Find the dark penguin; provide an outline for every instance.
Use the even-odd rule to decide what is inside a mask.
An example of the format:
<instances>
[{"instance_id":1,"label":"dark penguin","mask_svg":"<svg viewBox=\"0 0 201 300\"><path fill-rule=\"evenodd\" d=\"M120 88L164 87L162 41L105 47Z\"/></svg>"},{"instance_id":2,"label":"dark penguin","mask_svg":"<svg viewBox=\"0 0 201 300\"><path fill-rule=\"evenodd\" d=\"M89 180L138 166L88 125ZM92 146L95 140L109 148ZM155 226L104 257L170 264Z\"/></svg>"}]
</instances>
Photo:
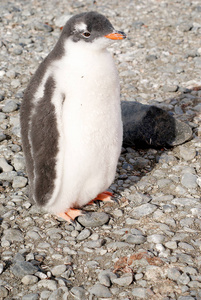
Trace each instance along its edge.
<instances>
[{"instance_id":1,"label":"dark penguin","mask_svg":"<svg viewBox=\"0 0 201 300\"><path fill-rule=\"evenodd\" d=\"M80 211L76 209L85 205L97 196L99 200L108 199L109 195L104 192L114 180L116 168L122 145L122 129L119 82L117 71L112 56L106 49L112 40L120 40L126 37L124 33L115 30L107 18L94 11L73 16L66 24L56 45L52 51L41 64L27 87L21 107L21 134L29 181L31 194L34 201L45 210L60 216L69 221L79 215Z\"/></svg>"}]
</instances>

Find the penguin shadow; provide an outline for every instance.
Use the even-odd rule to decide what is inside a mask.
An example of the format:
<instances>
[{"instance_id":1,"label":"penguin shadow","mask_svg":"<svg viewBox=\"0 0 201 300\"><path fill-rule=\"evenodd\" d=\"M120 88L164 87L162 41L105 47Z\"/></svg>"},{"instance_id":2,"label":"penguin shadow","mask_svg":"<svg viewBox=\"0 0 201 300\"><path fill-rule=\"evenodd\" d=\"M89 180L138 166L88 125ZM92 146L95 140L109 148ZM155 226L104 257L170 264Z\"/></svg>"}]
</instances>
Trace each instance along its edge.
<instances>
[{"instance_id":1,"label":"penguin shadow","mask_svg":"<svg viewBox=\"0 0 201 300\"><path fill-rule=\"evenodd\" d=\"M131 101L121 101L123 128L123 146L116 178L110 189L115 191L118 185L118 190L124 191L127 189L132 189L145 176L152 171L159 162L167 163L172 150L177 146L185 143L193 138L193 132L196 136L196 128L192 128L188 123L193 121L194 117L196 117L196 112L190 109L198 104L199 104L201 99L196 92L197 91L201 90L201 86L199 89L186 90L178 95L177 98L171 98L166 100L162 103L167 103L171 110L170 111L162 108L156 105L161 105L161 103L154 105L144 105L140 103ZM177 102L182 111L175 117L173 111ZM189 109L191 112L189 115Z\"/></svg>"}]
</instances>

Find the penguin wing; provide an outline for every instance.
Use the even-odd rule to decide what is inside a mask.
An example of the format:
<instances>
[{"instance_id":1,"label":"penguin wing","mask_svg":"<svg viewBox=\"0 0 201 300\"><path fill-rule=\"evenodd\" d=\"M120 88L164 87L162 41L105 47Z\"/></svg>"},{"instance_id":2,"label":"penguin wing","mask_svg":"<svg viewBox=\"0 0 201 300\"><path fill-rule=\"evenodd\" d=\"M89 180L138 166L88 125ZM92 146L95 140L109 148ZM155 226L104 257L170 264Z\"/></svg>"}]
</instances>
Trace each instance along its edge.
<instances>
[{"instance_id":1,"label":"penguin wing","mask_svg":"<svg viewBox=\"0 0 201 300\"><path fill-rule=\"evenodd\" d=\"M47 80L44 86L44 92L42 98L38 99L35 105L33 114L30 121L29 136L29 141L31 150L31 154L33 163L33 174L32 191L34 200L41 206L44 206L50 200L55 188L55 180L57 176L57 172L56 168L57 158L59 139L59 135L57 123L58 117L56 113L55 105L52 102L55 90L55 83L54 78L50 76ZM60 101L58 101L58 105L60 105Z\"/></svg>"}]
</instances>

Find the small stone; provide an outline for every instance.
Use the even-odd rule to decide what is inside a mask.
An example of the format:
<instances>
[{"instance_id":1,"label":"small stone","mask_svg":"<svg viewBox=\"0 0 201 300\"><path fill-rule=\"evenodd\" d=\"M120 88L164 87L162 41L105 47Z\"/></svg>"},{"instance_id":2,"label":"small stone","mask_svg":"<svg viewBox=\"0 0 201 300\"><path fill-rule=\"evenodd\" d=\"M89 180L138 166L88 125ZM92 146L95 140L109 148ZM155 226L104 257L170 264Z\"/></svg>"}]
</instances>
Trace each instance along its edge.
<instances>
[{"instance_id":1,"label":"small stone","mask_svg":"<svg viewBox=\"0 0 201 300\"><path fill-rule=\"evenodd\" d=\"M16 156L14 158L12 163L16 171L20 171L23 170L24 172L25 168L25 160L23 156L18 154L16 154Z\"/></svg>"},{"instance_id":2,"label":"small stone","mask_svg":"<svg viewBox=\"0 0 201 300\"><path fill-rule=\"evenodd\" d=\"M4 157L0 157L0 169L4 170L2 171L4 172L8 172L13 170L13 167L7 163L6 159Z\"/></svg>"},{"instance_id":3,"label":"small stone","mask_svg":"<svg viewBox=\"0 0 201 300\"><path fill-rule=\"evenodd\" d=\"M101 271L98 275L98 278L101 284L103 284L105 286L109 287L111 286L111 282L113 282L113 280L117 278L117 275L112 272L109 270L105 270Z\"/></svg>"},{"instance_id":4,"label":"small stone","mask_svg":"<svg viewBox=\"0 0 201 300\"><path fill-rule=\"evenodd\" d=\"M38 282L38 278L36 276L32 275L26 275L21 279L23 280L21 280L24 285L30 285L34 284Z\"/></svg>"},{"instance_id":5,"label":"small stone","mask_svg":"<svg viewBox=\"0 0 201 300\"><path fill-rule=\"evenodd\" d=\"M164 241L165 237L164 235L160 234L155 234L151 235L147 237L147 241L151 243L160 244Z\"/></svg>"},{"instance_id":6,"label":"small stone","mask_svg":"<svg viewBox=\"0 0 201 300\"><path fill-rule=\"evenodd\" d=\"M169 269L168 268L167 277L172 280L177 281L178 279L181 275L180 271L174 267Z\"/></svg>"},{"instance_id":7,"label":"small stone","mask_svg":"<svg viewBox=\"0 0 201 300\"><path fill-rule=\"evenodd\" d=\"M80 300L84 300L85 298L85 292L84 288L80 287L75 287L77 286L73 287L70 291L76 298L76 299Z\"/></svg>"},{"instance_id":8,"label":"small stone","mask_svg":"<svg viewBox=\"0 0 201 300\"><path fill-rule=\"evenodd\" d=\"M103 212L97 213L93 212L91 213L87 213L84 215L78 217L79 224L80 223L85 227L94 227L101 226L105 224L109 221L109 215Z\"/></svg>"},{"instance_id":9,"label":"small stone","mask_svg":"<svg viewBox=\"0 0 201 300\"><path fill-rule=\"evenodd\" d=\"M39 300L39 294L35 293L29 293L31 294L24 295L22 298L22 300Z\"/></svg>"},{"instance_id":10,"label":"small stone","mask_svg":"<svg viewBox=\"0 0 201 300\"><path fill-rule=\"evenodd\" d=\"M65 272L67 268L66 265L58 265L56 266L51 269L51 273L55 276L58 276Z\"/></svg>"},{"instance_id":11,"label":"small stone","mask_svg":"<svg viewBox=\"0 0 201 300\"><path fill-rule=\"evenodd\" d=\"M142 235L134 235L130 234L126 236L125 241L126 242L130 244L135 244L137 245L142 244L146 242L146 237Z\"/></svg>"},{"instance_id":12,"label":"small stone","mask_svg":"<svg viewBox=\"0 0 201 300\"><path fill-rule=\"evenodd\" d=\"M34 24L34 29L37 30L41 31L52 32L53 30L53 28L47 24L41 23L39 22Z\"/></svg>"},{"instance_id":13,"label":"small stone","mask_svg":"<svg viewBox=\"0 0 201 300\"><path fill-rule=\"evenodd\" d=\"M57 286L56 281L52 280L43 279L39 281L38 284L38 288L46 288L52 291L56 290L57 288Z\"/></svg>"},{"instance_id":14,"label":"small stone","mask_svg":"<svg viewBox=\"0 0 201 300\"><path fill-rule=\"evenodd\" d=\"M31 262L21 261L23 262L18 262L13 266L11 268L12 273L17 277L19 278L23 278L26 275L31 275L37 272L38 268L30 263Z\"/></svg>"},{"instance_id":15,"label":"small stone","mask_svg":"<svg viewBox=\"0 0 201 300\"><path fill-rule=\"evenodd\" d=\"M138 298L145 299L146 297L146 289L144 288L135 288L133 289L132 290L132 294L133 296Z\"/></svg>"},{"instance_id":16,"label":"small stone","mask_svg":"<svg viewBox=\"0 0 201 300\"><path fill-rule=\"evenodd\" d=\"M113 279L113 283L114 283L121 286L129 286L133 281L133 274L131 273L125 273L127 274L123 274L120 278Z\"/></svg>"},{"instance_id":17,"label":"small stone","mask_svg":"<svg viewBox=\"0 0 201 300\"><path fill-rule=\"evenodd\" d=\"M5 299L8 295L8 290L4 287L0 285L0 299Z\"/></svg>"},{"instance_id":18,"label":"small stone","mask_svg":"<svg viewBox=\"0 0 201 300\"><path fill-rule=\"evenodd\" d=\"M6 135L0 130L0 142L5 140L6 139Z\"/></svg>"},{"instance_id":19,"label":"small stone","mask_svg":"<svg viewBox=\"0 0 201 300\"><path fill-rule=\"evenodd\" d=\"M189 244L184 242L181 242L177 245L180 247L185 250L190 251L191 251L195 250L193 246Z\"/></svg>"},{"instance_id":20,"label":"small stone","mask_svg":"<svg viewBox=\"0 0 201 300\"><path fill-rule=\"evenodd\" d=\"M0 275L3 273L4 267L3 263L0 263Z\"/></svg>"},{"instance_id":21,"label":"small stone","mask_svg":"<svg viewBox=\"0 0 201 300\"><path fill-rule=\"evenodd\" d=\"M197 176L191 173L186 173L182 176L181 180L181 184L185 187L188 188L192 188L192 189L197 187Z\"/></svg>"},{"instance_id":22,"label":"small stone","mask_svg":"<svg viewBox=\"0 0 201 300\"><path fill-rule=\"evenodd\" d=\"M190 296L181 296L177 299L180 300L195 300L195 298Z\"/></svg>"},{"instance_id":23,"label":"small stone","mask_svg":"<svg viewBox=\"0 0 201 300\"><path fill-rule=\"evenodd\" d=\"M185 161L191 161L196 155L196 150L192 148L181 145L180 147L179 145L180 155Z\"/></svg>"},{"instance_id":24,"label":"small stone","mask_svg":"<svg viewBox=\"0 0 201 300\"><path fill-rule=\"evenodd\" d=\"M13 228L5 230L4 229L4 234L3 238L6 240L7 240L11 242L23 242L24 240L23 234L22 234L20 230L16 229L11 229Z\"/></svg>"},{"instance_id":25,"label":"small stone","mask_svg":"<svg viewBox=\"0 0 201 300\"><path fill-rule=\"evenodd\" d=\"M85 242L83 246L89 248L94 248L92 249L99 248L105 243L105 240L104 239L100 239L96 241L91 241Z\"/></svg>"},{"instance_id":26,"label":"small stone","mask_svg":"<svg viewBox=\"0 0 201 300\"><path fill-rule=\"evenodd\" d=\"M190 280L189 276L185 273L181 274L183 275L180 275L177 281L181 284L186 285L190 282Z\"/></svg>"},{"instance_id":27,"label":"small stone","mask_svg":"<svg viewBox=\"0 0 201 300\"><path fill-rule=\"evenodd\" d=\"M17 176L17 172L13 171L9 171L11 172L2 172L0 175L0 180L5 181L12 182L15 177Z\"/></svg>"},{"instance_id":28,"label":"small stone","mask_svg":"<svg viewBox=\"0 0 201 300\"><path fill-rule=\"evenodd\" d=\"M27 182L27 178L26 178L22 176L17 176L15 177L14 177L12 186L14 187L12 188L22 188L26 186Z\"/></svg>"},{"instance_id":29,"label":"small stone","mask_svg":"<svg viewBox=\"0 0 201 300\"><path fill-rule=\"evenodd\" d=\"M4 107L3 106L2 110L4 113L9 113L14 111L17 110L18 106L16 102L12 100L8 100L7 102L6 100Z\"/></svg>"},{"instance_id":30,"label":"small stone","mask_svg":"<svg viewBox=\"0 0 201 300\"><path fill-rule=\"evenodd\" d=\"M107 289L109 288L99 283L98 283L96 284L91 288L89 290L90 294L92 294L98 297L106 298L110 298L112 295L109 289Z\"/></svg>"},{"instance_id":31,"label":"small stone","mask_svg":"<svg viewBox=\"0 0 201 300\"><path fill-rule=\"evenodd\" d=\"M147 63L148 62L153 61L158 59L159 58L155 55L151 54L152 55L147 55L146 58Z\"/></svg>"},{"instance_id":32,"label":"small stone","mask_svg":"<svg viewBox=\"0 0 201 300\"><path fill-rule=\"evenodd\" d=\"M177 91L179 87L176 85L164 85L163 87L163 91L166 92L176 92Z\"/></svg>"},{"instance_id":33,"label":"small stone","mask_svg":"<svg viewBox=\"0 0 201 300\"><path fill-rule=\"evenodd\" d=\"M77 240L80 241L87 239L91 234L91 231L88 229L86 228L82 230L77 237Z\"/></svg>"},{"instance_id":34,"label":"small stone","mask_svg":"<svg viewBox=\"0 0 201 300\"><path fill-rule=\"evenodd\" d=\"M149 203L145 203L147 204L143 204L133 209L132 213L133 217L137 218L135 219L140 219L140 218L148 215L154 212L157 208L157 206Z\"/></svg>"},{"instance_id":35,"label":"small stone","mask_svg":"<svg viewBox=\"0 0 201 300\"><path fill-rule=\"evenodd\" d=\"M174 241L168 241L170 242L166 242L165 245L166 248L174 250L175 249L177 249L177 243Z\"/></svg>"}]
</instances>

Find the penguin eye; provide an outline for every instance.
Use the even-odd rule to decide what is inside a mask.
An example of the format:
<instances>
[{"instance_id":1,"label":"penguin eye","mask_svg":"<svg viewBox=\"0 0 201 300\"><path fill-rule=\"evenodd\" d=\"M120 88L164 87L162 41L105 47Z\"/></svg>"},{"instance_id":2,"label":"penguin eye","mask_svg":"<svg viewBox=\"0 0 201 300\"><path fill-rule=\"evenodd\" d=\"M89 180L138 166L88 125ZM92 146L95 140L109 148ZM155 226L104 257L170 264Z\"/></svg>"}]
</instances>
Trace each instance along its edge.
<instances>
[{"instance_id":1,"label":"penguin eye","mask_svg":"<svg viewBox=\"0 0 201 300\"><path fill-rule=\"evenodd\" d=\"M86 38L89 38L91 34L89 33L91 32L86 31L81 34Z\"/></svg>"}]
</instances>

